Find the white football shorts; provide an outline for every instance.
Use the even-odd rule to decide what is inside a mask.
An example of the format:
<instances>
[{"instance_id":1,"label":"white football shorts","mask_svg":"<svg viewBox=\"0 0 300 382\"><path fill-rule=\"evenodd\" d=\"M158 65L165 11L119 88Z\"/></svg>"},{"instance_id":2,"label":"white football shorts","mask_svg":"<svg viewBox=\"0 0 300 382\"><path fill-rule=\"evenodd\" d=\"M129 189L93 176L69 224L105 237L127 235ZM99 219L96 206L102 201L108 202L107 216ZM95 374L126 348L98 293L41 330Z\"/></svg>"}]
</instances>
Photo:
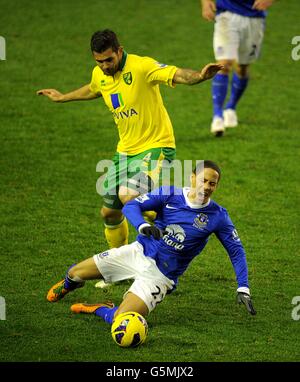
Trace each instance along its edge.
<instances>
[{"instance_id":1,"label":"white football shorts","mask_svg":"<svg viewBox=\"0 0 300 382\"><path fill-rule=\"evenodd\" d=\"M149 314L155 307L155 306L163 300L168 290L173 289L174 281L167 278L158 268L153 258L145 256L143 246L137 241L127 245L125 245L119 248L114 248L93 256L95 263L105 282L112 283L133 278L134 281L130 288L124 295L124 298L128 292L132 292L143 300L149 309Z\"/></svg>"},{"instance_id":2,"label":"white football shorts","mask_svg":"<svg viewBox=\"0 0 300 382\"><path fill-rule=\"evenodd\" d=\"M216 15L214 27L213 45L215 57L216 60L233 60L242 65L246 65L251 63L257 59L260 53L264 34L265 19L261 18L254 18L242 16L228 11Z\"/></svg>"}]
</instances>

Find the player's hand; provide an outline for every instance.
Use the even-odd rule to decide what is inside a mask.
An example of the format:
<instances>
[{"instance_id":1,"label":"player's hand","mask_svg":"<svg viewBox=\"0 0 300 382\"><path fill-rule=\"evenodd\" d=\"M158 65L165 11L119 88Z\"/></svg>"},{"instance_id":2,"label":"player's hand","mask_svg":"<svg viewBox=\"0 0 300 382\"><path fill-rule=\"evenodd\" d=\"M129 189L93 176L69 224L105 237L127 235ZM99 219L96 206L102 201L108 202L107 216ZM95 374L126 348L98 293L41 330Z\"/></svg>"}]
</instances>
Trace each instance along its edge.
<instances>
[{"instance_id":1,"label":"player's hand","mask_svg":"<svg viewBox=\"0 0 300 382\"><path fill-rule=\"evenodd\" d=\"M213 21L215 18L216 6L214 1L209 0L202 3L202 16L205 20L209 21Z\"/></svg>"},{"instance_id":2,"label":"player's hand","mask_svg":"<svg viewBox=\"0 0 300 382\"><path fill-rule=\"evenodd\" d=\"M256 315L256 311L253 306L253 304L252 302L249 294L242 292L238 292L237 295L237 301L239 304L243 304L245 305L248 312L252 315Z\"/></svg>"},{"instance_id":3,"label":"player's hand","mask_svg":"<svg viewBox=\"0 0 300 382\"><path fill-rule=\"evenodd\" d=\"M210 79L216 75L220 70L224 69L224 65L216 63L209 63L211 64L207 64L202 70L201 69L200 76L203 82L204 81Z\"/></svg>"},{"instance_id":4,"label":"player's hand","mask_svg":"<svg viewBox=\"0 0 300 382\"><path fill-rule=\"evenodd\" d=\"M39 95L44 95L51 99L52 101L57 102L63 102L63 94L61 93L55 89L40 89L42 90L38 90L36 94Z\"/></svg>"},{"instance_id":5,"label":"player's hand","mask_svg":"<svg viewBox=\"0 0 300 382\"><path fill-rule=\"evenodd\" d=\"M263 11L270 7L273 4L274 0L256 0L253 5L252 8L260 11Z\"/></svg>"},{"instance_id":6,"label":"player's hand","mask_svg":"<svg viewBox=\"0 0 300 382\"><path fill-rule=\"evenodd\" d=\"M152 236L155 240L158 240L163 237L163 233L160 229L153 225L154 226L146 226L142 228L140 232L149 238Z\"/></svg>"}]
</instances>

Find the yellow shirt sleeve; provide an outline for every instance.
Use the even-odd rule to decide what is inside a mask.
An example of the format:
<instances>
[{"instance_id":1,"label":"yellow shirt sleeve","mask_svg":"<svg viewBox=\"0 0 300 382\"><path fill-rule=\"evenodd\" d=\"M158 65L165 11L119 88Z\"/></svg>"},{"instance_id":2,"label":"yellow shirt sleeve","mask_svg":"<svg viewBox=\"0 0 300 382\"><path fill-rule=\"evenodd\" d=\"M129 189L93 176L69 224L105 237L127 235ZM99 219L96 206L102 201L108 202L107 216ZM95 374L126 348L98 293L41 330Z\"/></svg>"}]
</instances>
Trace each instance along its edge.
<instances>
[{"instance_id":1,"label":"yellow shirt sleeve","mask_svg":"<svg viewBox=\"0 0 300 382\"><path fill-rule=\"evenodd\" d=\"M89 88L91 92L98 96L101 96L101 92L99 84L100 84L100 75L98 66L94 67L92 74L91 82L90 83Z\"/></svg>"},{"instance_id":2,"label":"yellow shirt sleeve","mask_svg":"<svg viewBox=\"0 0 300 382\"><path fill-rule=\"evenodd\" d=\"M153 59L149 57L144 57L143 62L143 69L144 71L146 76L147 82L155 84L164 84L168 86L172 87L176 86L173 83L173 78L178 68L175 66L170 66L163 63L158 62Z\"/></svg>"}]
</instances>

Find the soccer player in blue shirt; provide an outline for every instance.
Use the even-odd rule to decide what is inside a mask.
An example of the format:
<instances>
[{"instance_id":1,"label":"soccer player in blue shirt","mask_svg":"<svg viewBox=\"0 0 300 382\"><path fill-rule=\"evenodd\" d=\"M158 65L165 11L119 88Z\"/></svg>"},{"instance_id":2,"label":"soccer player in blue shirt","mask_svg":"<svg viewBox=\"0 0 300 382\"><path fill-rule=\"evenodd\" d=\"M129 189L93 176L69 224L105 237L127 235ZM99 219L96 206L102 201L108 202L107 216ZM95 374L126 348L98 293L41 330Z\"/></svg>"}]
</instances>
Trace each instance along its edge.
<instances>
[{"instance_id":1,"label":"soccer player in blue shirt","mask_svg":"<svg viewBox=\"0 0 300 382\"><path fill-rule=\"evenodd\" d=\"M236 111L237 104L247 87L249 78L249 65L257 59L260 52L264 34L266 11L272 4L275 0L200 0L202 7L202 14L203 18L209 21L215 21L214 27L213 44L215 58L220 64L224 65L224 69L215 76L212 83L213 117L211 128L211 132L216 136L222 136L226 128L232 128L238 126L238 119ZM231 84L231 93L227 103L224 105L229 85L229 74L232 70L234 66Z\"/></svg>"},{"instance_id":2,"label":"soccer player in blue shirt","mask_svg":"<svg viewBox=\"0 0 300 382\"><path fill-rule=\"evenodd\" d=\"M69 268L65 278L53 286L49 291L47 297L48 301L55 302L59 300L72 290L83 286L86 280L103 278L105 282L112 283L128 279L134 280L131 286L124 296L120 306L115 306L111 302L94 304L77 303L71 306L71 310L75 313L91 313L101 317L107 322L111 324L118 314L130 311L135 311L146 317L165 297L167 293L171 293L177 286L179 277L183 274L194 257L202 252L211 234L215 234L227 251L235 272L237 283L237 294L238 302L245 305L250 314L256 314L250 296L247 265L245 251L235 228L226 210L211 199L211 195L216 189L221 177L221 172L217 164L209 160L199 161L191 176L191 187L179 188L172 186L163 186L128 202L123 208L124 214L139 233L135 242L100 253ZM157 212L155 224L151 225L145 221L142 212L152 210Z\"/></svg>"}]
</instances>

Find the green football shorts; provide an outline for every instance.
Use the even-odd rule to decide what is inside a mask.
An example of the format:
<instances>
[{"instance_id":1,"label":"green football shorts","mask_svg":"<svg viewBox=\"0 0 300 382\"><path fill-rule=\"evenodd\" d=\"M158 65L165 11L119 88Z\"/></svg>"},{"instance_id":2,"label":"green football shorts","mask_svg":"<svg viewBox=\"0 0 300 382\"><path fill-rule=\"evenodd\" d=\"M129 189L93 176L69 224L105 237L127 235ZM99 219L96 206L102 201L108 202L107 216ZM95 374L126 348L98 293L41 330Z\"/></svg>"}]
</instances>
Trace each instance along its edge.
<instances>
[{"instance_id":1,"label":"green football shorts","mask_svg":"<svg viewBox=\"0 0 300 382\"><path fill-rule=\"evenodd\" d=\"M159 186L161 171L162 167L170 165L175 158L176 154L176 150L172 148L153 148L132 156L127 155L116 152L112 160L113 164L109 168L102 186L103 203L106 207L119 210L123 208L123 205L118 196L120 185L124 186L128 188L136 190L140 194L144 194Z\"/></svg>"}]
</instances>

